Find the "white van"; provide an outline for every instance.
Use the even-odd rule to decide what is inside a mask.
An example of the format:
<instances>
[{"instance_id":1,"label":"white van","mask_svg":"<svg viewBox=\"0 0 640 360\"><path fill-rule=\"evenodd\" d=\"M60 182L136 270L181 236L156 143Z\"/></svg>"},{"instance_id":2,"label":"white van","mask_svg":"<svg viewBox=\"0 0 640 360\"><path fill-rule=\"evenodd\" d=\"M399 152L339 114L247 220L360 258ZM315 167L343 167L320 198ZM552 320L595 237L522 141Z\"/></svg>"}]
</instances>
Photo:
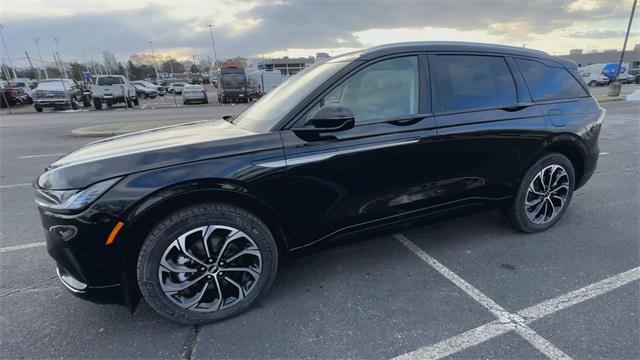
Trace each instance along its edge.
<instances>
[{"instance_id":1,"label":"white van","mask_svg":"<svg viewBox=\"0 0 640 360\"><path fill-rule=\"evenodd\" d=\"M607 85L609 82L609 78L601 73L593 70L585 70L579 69L579 73L586 84L591 87Z\"/></svg>"}]
</instances>

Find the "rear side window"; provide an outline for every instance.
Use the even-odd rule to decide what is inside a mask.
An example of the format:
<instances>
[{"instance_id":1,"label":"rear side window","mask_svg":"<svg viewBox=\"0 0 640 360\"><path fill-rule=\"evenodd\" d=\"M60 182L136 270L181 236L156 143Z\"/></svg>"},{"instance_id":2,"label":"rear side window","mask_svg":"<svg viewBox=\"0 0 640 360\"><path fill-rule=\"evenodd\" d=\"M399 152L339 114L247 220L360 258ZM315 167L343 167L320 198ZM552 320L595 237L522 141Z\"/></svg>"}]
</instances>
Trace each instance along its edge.
<instances>
[{"instance_id":1,"label":"rear side window","mask_svg":"<svg viewBox=\"0 0 640 360\"><path fill-rule=\"evenodd\" d=\"M534 101L555 100L589 96L578 82L565 68L548 66L538 61L519 59L515 60L523 75Z\"/></svg>"},{"instance_id":2,"label":"rear side window","mask_svg":"<svg viewBox=\"0 0 640 360\"><path fill-rule=\"evenodd\" d=\"M122 84L122 79L119 77L111 76L107 76L105 77L99 77L98 80L98 85L102 86L106 86L117 85Z\"/></svg>"},{"instance_id":3,"label":"rear side window","mask_svg":"<svg viewBox=\"0 0 640 360\"><path fill-rule=\"evenodd\" d=\"M459 55L437 55L430 58L430 65L432 77L434 82L433 87L434 107L436 111L445 111L460 110L483 107L494 107L511 105L517 103L517 98L515 82L504 58L493 56Z\"/></svg>"}]
</instances>

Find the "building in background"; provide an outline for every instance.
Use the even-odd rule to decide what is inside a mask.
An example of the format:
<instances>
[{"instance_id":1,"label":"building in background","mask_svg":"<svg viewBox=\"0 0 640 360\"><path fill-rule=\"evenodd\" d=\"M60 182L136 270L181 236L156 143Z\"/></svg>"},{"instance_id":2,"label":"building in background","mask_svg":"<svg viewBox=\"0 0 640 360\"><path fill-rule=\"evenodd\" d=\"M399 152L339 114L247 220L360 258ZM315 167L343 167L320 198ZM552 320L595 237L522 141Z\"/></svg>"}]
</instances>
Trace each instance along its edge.
<instances>
[{"instance_id":1,"label":"building in background","mask_svg":"<svg viewBox=\"0 0 640 360\"><path fill-rule=\"evenodd\" d=\"M568 55L561 55L561 57L573 60L580 66L595 64L618 63L620 59L621 51L617 50L607 50L599 52L585 52L581 49L572 49ZM640 44L636 44L633 49L628 49L625 53L624 62L629 64L631 69L635 69L640 68Z\"/></svg>"},{"instance_id":2,"label":"building in background","mask_svg":"<svg viewBox=\"0 0 640 360\"><path fill-rule=\"evenodd\" d=\"M249 67L257 70L278 71L283 75L291 75L295 74L314 63L315 59L314 57L302 58L289 58L286 57L282 58L262 58L249 60Z\"/></svg>"}]
</instances>

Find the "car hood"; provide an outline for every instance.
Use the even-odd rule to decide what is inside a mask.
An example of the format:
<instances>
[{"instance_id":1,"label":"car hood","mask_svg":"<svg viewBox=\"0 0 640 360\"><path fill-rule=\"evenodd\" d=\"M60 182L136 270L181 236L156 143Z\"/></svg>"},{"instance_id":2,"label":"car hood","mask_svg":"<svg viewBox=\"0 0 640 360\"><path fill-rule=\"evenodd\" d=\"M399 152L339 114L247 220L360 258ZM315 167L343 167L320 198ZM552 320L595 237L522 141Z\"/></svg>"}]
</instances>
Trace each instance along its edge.
<instances>
[{"instance_id":1,"label":"car hood","mask_svg":"<svg viewBox=\"0 0 640 360\"><path fill-rule=\"evenodd\" d=\"M114 137L90 143L52 163L38 179L38 187L49 189L67 189L82 188L101 180L156 168L228 155L250 148L247 142L259 135L222 120L207 120L162 127Z\"/></svg>"}]
</instances>

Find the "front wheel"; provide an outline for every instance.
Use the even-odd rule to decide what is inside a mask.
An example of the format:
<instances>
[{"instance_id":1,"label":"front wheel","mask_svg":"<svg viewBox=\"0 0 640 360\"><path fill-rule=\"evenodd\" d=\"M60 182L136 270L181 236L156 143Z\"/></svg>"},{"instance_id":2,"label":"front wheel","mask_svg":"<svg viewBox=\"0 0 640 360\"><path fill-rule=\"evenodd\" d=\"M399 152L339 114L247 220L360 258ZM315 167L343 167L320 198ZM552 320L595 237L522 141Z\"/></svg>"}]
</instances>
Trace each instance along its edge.
<instances>
[{"instance_id":1,"label":"front wheel","mask_svg":"<svg viewBox=\"0 0 640 360\"><path fill-rule=\"evenodd\" d=\"M575 172L571 161L563 155L558 153L550 153L544 156L531 166L522 179L516 195L507 211L511 224L518 230L529 233L541 232L553 226L563 215L570 203L575 185Z\"/></svg>"},{"instance_id":2,"label":"front wheel","mask_svg":"<svg viewBox=\"0 0 640 360\"><path fill-rule=\"evenodd\" d=\"M597 82L595 80L591 80L593 81L590 81L588 85L591 87L595 87L597 84Z\"/></svg>"},{"instance_id":3,"label":"front wheel","mask_svg":"<svg viewBox=\"0 0 640 360\"><path fill-rule=\"evenodd\" d=\"M241 208L223 203L207 203L177 210L155 226L144 241L137 261L137 277L142 294L153 309L161 315L171 320L187 324L204 324L224 319L239 314L254 304L267 293L275 278L278 264L278 252L274 238L266 225L254 215Z\"/></svg>"}]
</instances>

